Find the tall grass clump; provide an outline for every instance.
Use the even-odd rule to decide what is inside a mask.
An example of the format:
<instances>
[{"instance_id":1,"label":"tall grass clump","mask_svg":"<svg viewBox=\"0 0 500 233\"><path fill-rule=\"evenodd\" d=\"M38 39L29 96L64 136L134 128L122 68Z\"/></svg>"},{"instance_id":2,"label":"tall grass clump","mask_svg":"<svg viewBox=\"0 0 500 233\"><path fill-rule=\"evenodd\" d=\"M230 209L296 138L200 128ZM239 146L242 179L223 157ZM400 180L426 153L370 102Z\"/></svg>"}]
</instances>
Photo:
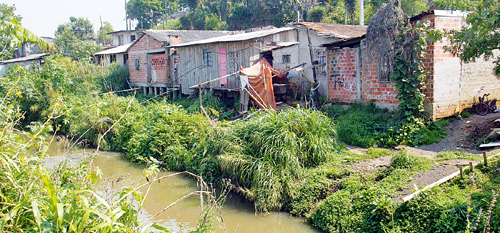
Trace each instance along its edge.
<instances>
[{"instance_id":1,"label":"tall grass clump","mask_svg":"<svg viewBox=\"0 0 500 233\"><path fill-rule=\"evenodd\" d=\"M442 128L448 124L448 121L442 120L434 122L430 121L426 121L420 118L413 118L410 120L400 118L397 112L390 112L386 109L379 108L372 102L365 104L354 104L350 106L339 106L331 105L326 109L326 113L335 120L339 139L347 144L362 147L383 147L390 148L401 144L413 146L423 145L438 142L446 134Z\"/></svg>"},{"instance_id":2,"label":"tall grass clump","mask_svg":"<svg viewBox=\"0 0 500 233\"><path fill-rule=\"evenodd\" d=\"M213 148L210 150L219 154L217 158L223 173L237 185L236 189L249 199L255 202L256 210L261 211L280 210L287 201L292 184L305 177L305 168L317 166L328 161L337 159L336 154L339 148L335 141L336 135L332 121L319 112L303 109L290 109L280 112L270 112L254 116L247 121L238 122L233 126L229 126L226 132L219 135L232 141L231 146L217 149ZM212 143L208 142L210 148Z\"/></svg>"}]
</instances>

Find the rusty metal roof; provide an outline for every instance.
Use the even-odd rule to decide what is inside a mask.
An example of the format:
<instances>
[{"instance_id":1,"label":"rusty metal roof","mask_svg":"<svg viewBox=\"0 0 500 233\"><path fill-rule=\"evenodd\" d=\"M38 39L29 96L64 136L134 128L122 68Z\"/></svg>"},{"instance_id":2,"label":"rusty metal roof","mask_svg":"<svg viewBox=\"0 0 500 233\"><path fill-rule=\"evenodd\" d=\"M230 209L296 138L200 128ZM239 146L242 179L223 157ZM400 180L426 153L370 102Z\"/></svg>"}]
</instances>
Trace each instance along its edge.
<instances>
[{"instance_id":1,"label":"rusty metal roof","mask_svg":"<svg viewBox=\"0 0 500 233\"><path fill-rule=\"evenodd\" d=\"M173 45L169 47L183 47L196 45L216 43L222 43L235 42L246 41L271 35L276 34L283 32L297 29L290 27L285 27L283 28L279 28L264 30L248 32L249 33L242 33L211 38L203 40L192 42L188 42L182 41L182 43L177 45Z\"/></svg>"},{"instance_id":2,"label":"rusty metal roof","mask_svg":"<svg viewBox=\"0 0 500 233\"><path fill-rule=\"evenodd\" d=\"M294 23L294 25L301 25L317 32L319 35L330 38L332 37L336 38L345 39L360 37L366 34L367 28L368 26L355 25L333 24L326 23L308 22L301 22L297 23Z\"/></svg>"},{"instance_id":3,"label":"rusty metal roof","mask_svg":"<svg viewBox=\"0 0 500 233\"><path fill-rule=\"evenodd\" d=\"M0 64L5 64L16 63L28 61L37 60L41 59L49 55L48 53L42 53L40 54L34 54L23 57L6 60L0 61Z\"/></svg>"},{"instance_id":4,"label":"rusty metal roof","mask_svg":"<svg viewBox=\"0 0 500 233\"><path fill-rule=\"evenodd\" d=\"M208 39L210 38L222 36L230 34L234 32L225 31L201 30L147 30L143 32L149 35L158 41L163 42L170 42L170 36L179 36L181 39L181 43L188 43L196 41Z\"/></svg>"}]
</instances>

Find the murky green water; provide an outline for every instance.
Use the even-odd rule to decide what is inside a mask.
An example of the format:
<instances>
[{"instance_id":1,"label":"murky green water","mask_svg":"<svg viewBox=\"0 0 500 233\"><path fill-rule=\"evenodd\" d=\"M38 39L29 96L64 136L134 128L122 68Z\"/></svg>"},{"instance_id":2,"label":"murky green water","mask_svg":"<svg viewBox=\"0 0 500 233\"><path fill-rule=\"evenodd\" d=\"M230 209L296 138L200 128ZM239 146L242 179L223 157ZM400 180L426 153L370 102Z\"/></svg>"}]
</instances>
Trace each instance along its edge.
<instances>
[{"instance_id":1,"label":"murky green water","mask_svg":"<svg viewBox=\"0 0 500 233\"><path fill-rule=\"evenodd\" d=\"M281 232L286 233L296 233L319 232L306 224L303 219L290 217L288 213L274 212L267 216L255 215L253 208L253 204L239 196L230 194L222 208L222 214L227 232L243 233L270 232L277 233ZM175 176L163 180L159 183L156 183L152 186L145 202L141 218L147 219L184 195L197 190L196 184L195 180L182 176ZM120 153L104 152L99 152L97 157L94 161L95 166L97 166L103 171L103 182L101 182L101 188L111 190L114 188L109 184L114 184L118 179L123 180L119 183L136 182L146 182L143 177L143 172L144 166L134 164L126 160ZM196 196L192 196L169 209L151 220L176 231L179 231L179 224L184 223L195 227L197 218L200 214L200 199ZM73 151L70 156L66 155L61 144L54 143L51 147L49 153L51 156L46 160L48 165L55 164L68 158L75 163L85 160L83 153L93 153L93 150L81 151ZM225 232L216 222L215 227L216 232ZM173 174L172 172L162 172L160 175ZM125 182L122 181L126 178Z\"/></svg>"}]
</instances>

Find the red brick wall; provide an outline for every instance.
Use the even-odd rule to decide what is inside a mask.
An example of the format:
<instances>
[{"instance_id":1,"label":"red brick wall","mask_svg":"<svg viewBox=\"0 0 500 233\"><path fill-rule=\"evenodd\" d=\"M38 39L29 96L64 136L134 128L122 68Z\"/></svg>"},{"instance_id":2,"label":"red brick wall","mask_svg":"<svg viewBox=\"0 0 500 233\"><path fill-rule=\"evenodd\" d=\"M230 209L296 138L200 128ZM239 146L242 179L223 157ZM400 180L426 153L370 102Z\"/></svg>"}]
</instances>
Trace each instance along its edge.
<instances>
[{"instance_id":1,"label":"red brick wall","mask_svg":"<svg viewBox=\"0 0 500 233\"><path fill-rule=\"evenodd\" d=\"M356 102L357 96L357 83L356 79L357 67L357 52L358 48L335 48L328 51L328 65L329 77L328 81L329 91L329 99L332 101L338 101L346 103L352 103ZM366 46L362 46L362 62L360 74L361 74L361 97L363 102L367 102L373 100L377 103L381 104L385 106L399 104L399 100L396 98L397 94L394 87L391 82L380 82L378 76L378 69L375 54L373 58L367 55Z\"/></svg>"},{"instance_id":2,"label":"red brick wall","mask_svg":"<svg viewBox=\"0 0 500 233\"><path fill-rule=\"evenodd\" d=\"M426 57L422 61L424 66L425 78L424 77L425 88L422 90L426 97L424 104L428 104L434 102L434 74L435 52L435 46L433 42L427 41L427 48L424 52L426 53ZM435 25L435 15L429 15L423 16L422 21L426 21L430 23L430 28L433 28Z\"/></svg>"},{"instance_id":3,"label":"red brick wall","mask_svg":"<svg viewBox=\"0 0 500 233\"><path fill-rule=\"evenodd\" d=\"M151 54L150 56L151 62L152 82L153 83L166 83L167 81L167 57L164 53L162 54Z\"/></svg>"},{"instance_id":4,"label":"red brick wall","mask_svg":"<svg viewBox=\"0 0 500 233\"><path fill-rule=\"evenodd\" d=\"M336 48L338 49L328 50L328 95L331 101L351 103L356 101L357 95L356 77L357 55L357 48Z\"/></svg>"},{"instance_id":5,"label":"red brick wall","mask_svg":"<svg viewBox=\"0 0 500 233\"><path fill-rule=\"evenodd\" d=\"M333 101L339 101L348 103L352 103L356 101L356 48L336 48L329 50L328 54L329 74L329 99ZM369 54L365 44L361 42L362 52L361 83L362 102L367 102L373 100L377 103L387 106L391 105L394 107L398 105L397 92L393 84L387 81L380 81L378 74L378 66L376 54ZM436 61L441 61L445 57L453 56L444 51L443 47L447 43L439 42L433 43L428 41L428 47L426 51L426 57L423 61L425 68L426 76L424 80L426 87L423 91L427 98L426 104L434 102L434 65ZM430 27L435 27L435 23L437 29L455 29L460 28L460 24L459 20L438 18L437 25L435 21L436 17L433 15L425 15L421 21L430 21Z\"/></svg>"},{"instance_id":6,"label":"red brick wall","mask_svg":"<svg viewBox=\"0 0 500 233\"><path fill-rule=\"evenodd\" d=\"M388 107L393 107L399 103L399 101L396 96L397 96L397 92L394 86L391 82L387 81L380 81L378 75L378 65L377 58L376 54L369 55L366 45L362 45L362 66L361 70L362 94L362 101L367 102L373 100L377 103L383 106Z\"/></svg>"},{"instance_id":7,"label":"red brick wall","mask_svg":"<svg viewBox=\"0 0 500 233\"><path fill-rule=\"evenodd\" d=\"M146 52L151 50L164 49L163 43L157 41L148 35L143 35L129 50L129 61L128 63L131 83L148 83L147 74L147 56ZM157 73L157 78L158 82L166 82L166 64L164 70ZM135 70L135 59L138 57L140 60L140 70ZM168 58L166 54L160 54L166 59ZM151 58L152 57L156 57L156 54L152 54ZM159 67L156 67L156 68L158 72ZM143 53L137 53L139 52L145 52Z\"/></svg>"}]
</instances>

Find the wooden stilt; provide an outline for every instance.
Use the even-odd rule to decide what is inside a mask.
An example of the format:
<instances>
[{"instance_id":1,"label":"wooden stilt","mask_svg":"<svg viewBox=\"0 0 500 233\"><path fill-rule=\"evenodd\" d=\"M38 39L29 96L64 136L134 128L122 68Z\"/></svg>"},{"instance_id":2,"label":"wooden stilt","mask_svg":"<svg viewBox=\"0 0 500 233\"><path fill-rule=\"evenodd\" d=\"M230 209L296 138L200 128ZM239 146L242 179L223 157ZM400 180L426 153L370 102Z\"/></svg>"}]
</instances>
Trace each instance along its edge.
<instances>
[{"instance_id":1,"label":"wooden stilt","mask_svg":"<svg viewBox=\"0 0 500 233\"><path fill-rule=\"evenodd\" d=\"M484 166L486 167L489 165L487 163L487 159L486 152L483 152L483 156Z\"/></svg>"}]
</instances>

